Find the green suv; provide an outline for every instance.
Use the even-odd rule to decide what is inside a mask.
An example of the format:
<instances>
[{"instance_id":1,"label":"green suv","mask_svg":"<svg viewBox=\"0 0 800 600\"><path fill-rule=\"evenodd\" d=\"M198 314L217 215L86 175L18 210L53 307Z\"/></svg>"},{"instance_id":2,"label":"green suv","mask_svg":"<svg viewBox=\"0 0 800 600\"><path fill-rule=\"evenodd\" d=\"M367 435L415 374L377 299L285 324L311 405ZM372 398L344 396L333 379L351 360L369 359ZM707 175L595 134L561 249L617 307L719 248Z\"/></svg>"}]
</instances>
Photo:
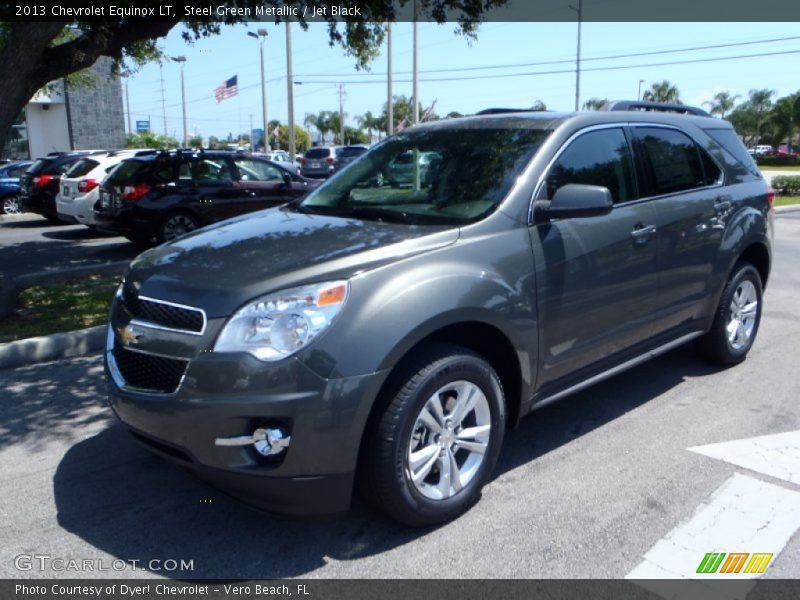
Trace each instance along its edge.
<instances>
[{"instance_id":1,"label":"green suv","mask_svg":"<svg viewBox=\"0 0 800 600\"><path fill-rule=\"evenodd\" d=\"M356 487L376 507L408 525L428 525L457 517L477 501L495 466L506 430L532 411L691 340L716 365L742 362L756 339L771 259L774 196L730 124L690 107L619 101L603 111L573 114L499 111L420 125L387 138L301 200L202 228L143 253L131 263L111 309L105 358L112 408L141 443L248 502L282 514L310 515L345 512ZM393 186L378 176L400 157L410 156L411 175ZM420 177L418 156L436 156Z\"/></svg>"}]
</instances>

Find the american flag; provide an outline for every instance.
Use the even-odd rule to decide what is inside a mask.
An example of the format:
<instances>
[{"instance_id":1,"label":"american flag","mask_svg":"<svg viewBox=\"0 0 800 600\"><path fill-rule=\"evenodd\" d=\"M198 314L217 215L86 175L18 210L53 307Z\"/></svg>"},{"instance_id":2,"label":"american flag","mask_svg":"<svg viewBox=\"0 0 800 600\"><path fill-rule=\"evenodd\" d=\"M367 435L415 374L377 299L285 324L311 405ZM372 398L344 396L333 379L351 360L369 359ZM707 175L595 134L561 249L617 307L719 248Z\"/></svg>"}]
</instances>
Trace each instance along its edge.
<instances>
[{"instance_id":1,"label":"american flag","mask_svg":"<svg viewBox=\"0 0 800 600\"><path fill-rule=\"evenodd\" d=\"M238 95L238 76L236 75L227 80L221 85L214 90L215 99L218 103L225 99Z\"/></svg>"}]
</instances>

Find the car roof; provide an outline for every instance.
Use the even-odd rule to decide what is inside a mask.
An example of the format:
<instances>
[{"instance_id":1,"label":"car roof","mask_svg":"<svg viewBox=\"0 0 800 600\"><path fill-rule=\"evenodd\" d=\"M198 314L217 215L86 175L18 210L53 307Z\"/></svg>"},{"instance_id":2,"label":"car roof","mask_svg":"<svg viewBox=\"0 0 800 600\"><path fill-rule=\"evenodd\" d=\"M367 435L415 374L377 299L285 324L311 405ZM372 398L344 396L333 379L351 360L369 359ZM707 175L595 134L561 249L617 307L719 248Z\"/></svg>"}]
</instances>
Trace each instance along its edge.
<instances>
[{"instance_id":1,"label":"car roof","mask_svg":"<svg viewBox=\"0 0 800 600\"><path fill-rule=\"evenodd\" d=\"M583 127L611 123L649 123L670 125L678 127L689 123L702 128L733 128L729 122L706 115L686 114L656 110L632 110L620 109L574 112L528 111L515 111L507 109L491 109L482 114L430 122L415 126L413 130L458 129L475 129L514 128L554 130L568 123L577 127ZM636 106L648 103L630 103Z\"/></svg>"}]
</instances>

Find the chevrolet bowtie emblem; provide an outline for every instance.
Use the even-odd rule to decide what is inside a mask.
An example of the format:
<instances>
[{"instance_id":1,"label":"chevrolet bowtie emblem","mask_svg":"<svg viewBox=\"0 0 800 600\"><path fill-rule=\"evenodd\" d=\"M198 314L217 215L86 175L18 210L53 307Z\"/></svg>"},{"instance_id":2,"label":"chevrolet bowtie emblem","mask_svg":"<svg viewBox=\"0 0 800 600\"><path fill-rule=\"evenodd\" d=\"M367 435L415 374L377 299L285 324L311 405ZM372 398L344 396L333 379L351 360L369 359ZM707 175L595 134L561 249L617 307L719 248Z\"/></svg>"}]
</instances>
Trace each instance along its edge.
<instances>
[{"instance_id":1,"label":"chevrolet bowtie emblem","mask_svg":"<svg viewBox=\"0 0 800 600\"><path fill-rule=\"evenodd\" d=\"M136 344L141 338L143 334L129 324L124 327L118 327L116 330L119 340L126 346Z\"/></svg>"}]
</instances>

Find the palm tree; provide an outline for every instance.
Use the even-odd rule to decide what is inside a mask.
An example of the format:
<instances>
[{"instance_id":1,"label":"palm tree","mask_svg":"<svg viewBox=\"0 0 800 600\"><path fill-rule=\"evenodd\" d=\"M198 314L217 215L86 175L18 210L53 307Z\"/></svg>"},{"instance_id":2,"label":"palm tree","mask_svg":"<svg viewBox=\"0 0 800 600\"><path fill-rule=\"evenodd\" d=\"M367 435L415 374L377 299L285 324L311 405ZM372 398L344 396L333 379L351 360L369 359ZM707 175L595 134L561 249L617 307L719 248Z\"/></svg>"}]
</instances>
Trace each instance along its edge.
<instances>
[{"instance_id":1,"label":"palm tree","mask_svg":"<svg viewBox=\"0 0 800 600\"><path fill-rule=\"evenodd\" d=\"M793 148L794 129L796 123L800 122L800 92L781 98L775 102L774 106L765 120L765 124L771 128L771 134L774 143L778 144L784 139L788 139L788 151L791 152Z\"/></svg>"},{"instance_id":2,"label":"palm tree","mask_svg":"<svg viewBox=\"0 0 800 600\"><path fill-rule=\"evenodd\" d=\"M755 139L755 143L758 144L760 139L761 128L767 114L773 107L772 98L776 93L776 90L762 89L753 89L748 92L749 98L748 103L754 115L756 124Z\"/></svg>"},{"instance_id":3,"label":"palm tree","mask_svg":"<svg viewBox=\"0 0 800 600\"><path fill-rule=\"evenodd\" d=\"M380 130L381 126L380 119L372 114L370 110L360 116L356 116L355 119L361 129L366 129L371 144L372 141L372 131L377 129L380 138Z\"/></svg>"},{"instance_id":4,"label":"palm tree","mask_svg":"<svg viewBox=\"0 0 800 600\"><path fill-rule=\"evenodd\" d=\"M714 95L713 101L707 101L702 104L710 106L710 113L713 115L719 115L721 119L725 119L726 114L730 112L734 107L736 102L741 96L737 94L732 96L729 92L723 91Z\"/></svg>"},{"instance_id":5,"label":"palm tree","mask_svg":"<svg viewBox=\"0 0 800 600\"><path fill-rule=\"evenodd\" d=\"M534 111L546 111L547 107L545 103L541 100L537 99L529 109L529 110Z\"/></svg>"},{"instance_id":6,"label":"palm tree","mask_svg":"<svg viewBox=\"0 0 800 600\"><path fill-rule=\"evenodd\" d=\"M680 103L680 97L678 88L670 83L667 79L660 82L652 83L651 89L645 91L642 97L643 100L647 101L667 103Z\"/></svg>"},{"instance_id":7,"label":"palm tree","mask_svg":"<svg viewBox=\"0 0 800 600\"><path fill-rule=\"evenodd\" d=\"M583 110L600 110L608 103L608 99L594 98L589 98L583 105Z\"/></svg>"}]
</instances>

